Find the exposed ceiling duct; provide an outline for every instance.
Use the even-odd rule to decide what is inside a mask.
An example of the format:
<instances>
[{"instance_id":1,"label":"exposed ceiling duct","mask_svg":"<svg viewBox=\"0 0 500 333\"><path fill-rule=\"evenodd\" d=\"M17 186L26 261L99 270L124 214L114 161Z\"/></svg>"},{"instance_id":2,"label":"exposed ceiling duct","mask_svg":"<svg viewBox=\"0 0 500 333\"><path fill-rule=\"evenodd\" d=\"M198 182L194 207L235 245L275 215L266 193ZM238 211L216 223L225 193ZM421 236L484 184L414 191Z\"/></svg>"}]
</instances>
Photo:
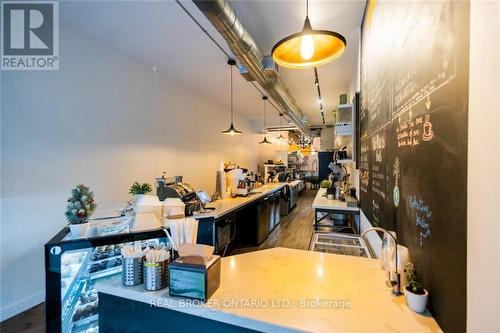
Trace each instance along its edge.
<instances>
[{"instance_id":1,"label":"exposed ceiling duct","mask_svg":"<svg viewBox=\"0 0 500 333\"><path fill-rule=\"evenodd\" d=\"M283 110L288 119L294 123L301 133L312 138L312 134L307 125L302 120L303 116L302 113L280 79L276 70L270 70L264 66L264 57L252 37L242 24L228 0L193 0L194 3L212 24L226 41L229 47L238 60L246 69L250 74L252 78L258 82L267 93Z\"/></svg>"}]
</instances>

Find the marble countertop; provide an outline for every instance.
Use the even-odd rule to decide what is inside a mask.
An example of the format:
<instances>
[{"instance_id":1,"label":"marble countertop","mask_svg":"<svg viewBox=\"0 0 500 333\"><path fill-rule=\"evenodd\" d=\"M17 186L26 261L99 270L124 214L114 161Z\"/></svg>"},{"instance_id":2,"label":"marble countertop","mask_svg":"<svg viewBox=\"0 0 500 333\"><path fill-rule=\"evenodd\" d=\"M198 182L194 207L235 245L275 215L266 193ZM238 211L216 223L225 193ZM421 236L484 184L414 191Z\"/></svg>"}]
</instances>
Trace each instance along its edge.
<instances>
[{"instance_id":1,"label":"marble countertop","mask_svg":"<svg viewBox=\"0 0 500 333\"><path fill-rule=\"evenodd\" d=\"M313 208L324 209L334 209L352 211L359 211L359 207L349 207L347 206L347 202L343 202L339 200L331 200L326 198L326 196L322 196L326 193L326 188L320 188L313 202L312 206Z\"/></svg>"},{"instance_id":2,"label":"marble countertop","mask_svg":"<svg viewBox=\"0 0 500 333\"><path fill-rule=\"evenodd\" d=\"M255 252L222 258L221 267L221 285L206 304L194 303L188 306L185 299L173 298L168 295L168 288L157 292L146 292L142 285L134 287L123 287L119 276L97 282L96 289L101 292L150 304L161 305L170 309L264 332L419 332L442 332L436 322L431 316L414 313L406 305L404 296L394 297L385 285L385 277L378 260L281 248L275 248Z\"/></svg>"},{"instance_id":3,"label":"marble countertop","mask_svg":"<svg viewBox=\"0 0 500 333\"><path fill-rule=\"evenodd\" d=\"M207 207L216 209L207 213L203 213L192 216L193 217L199 219L199 218L212 217L218 218L223 216L242 207L262 198L269 194L274 192L283 188L288 183L268 183L259 188L252 190L257 194L254 194L243 197L228 198L217 200L206 205Z\"/></svg>"}]
</instances>

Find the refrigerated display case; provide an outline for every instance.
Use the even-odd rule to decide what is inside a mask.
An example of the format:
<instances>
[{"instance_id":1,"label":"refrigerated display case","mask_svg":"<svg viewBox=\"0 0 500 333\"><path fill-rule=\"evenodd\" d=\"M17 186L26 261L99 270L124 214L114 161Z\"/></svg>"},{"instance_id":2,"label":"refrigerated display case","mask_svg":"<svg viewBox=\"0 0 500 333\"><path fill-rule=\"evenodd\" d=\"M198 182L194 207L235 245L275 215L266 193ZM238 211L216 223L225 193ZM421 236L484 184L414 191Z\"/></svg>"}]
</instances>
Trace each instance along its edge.
<instances>
[{"instance_id":1,"label":"refrigerated display case","mask_svg":"<svg viewBox=\"0 0 500 333\"><path fill-rule=\"evenodd\" d=\"M373 257L367 245L361 236L349 235L338 233L314 233L311 242L309 250L318 252L331 253L341 255L345 255L369 258Z\"/></svg>"},{"instance_id":2,"label":"refrigerated display case","mask_svg":"<svg viewBox=\"0 0 500 333\"><path fill-rule=\"evenodd\" d=\"M139 242L142 246L155 245L162 243L169 243L162 228L153 230L141 231L131 231L127 218L115 218L107 220L91 221L88 236L83 238L73 238L67 226L45 245L46 289L46 322L47 332L69 333L74 332L98 332L98 294L94 287L95 283L100 279L121 273L121 247L125 244Z\"/></svg>"}]
</instances>

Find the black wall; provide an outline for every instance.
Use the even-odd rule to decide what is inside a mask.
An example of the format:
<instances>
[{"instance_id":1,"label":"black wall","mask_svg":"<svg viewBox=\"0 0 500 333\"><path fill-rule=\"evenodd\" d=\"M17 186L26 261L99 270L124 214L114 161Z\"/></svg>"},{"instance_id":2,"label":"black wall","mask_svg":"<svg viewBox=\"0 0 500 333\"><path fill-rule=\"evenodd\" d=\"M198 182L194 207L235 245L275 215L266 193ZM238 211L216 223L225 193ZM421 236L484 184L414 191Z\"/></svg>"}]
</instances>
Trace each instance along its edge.
<instances>
[{"instance_id":1,"label":"black wall","mask_svg":"<svg viewBox=\"0 0 500 333\"><path fill-rule=\"evenodd\" d=\"M362 30L360 136L360 198L362 210L372 224L398 231L399 242L408 247L419 276L430 295L430 310L445 332L466 332L466 260L467 152L468 74L469 31L469 3L464 1L433 1L387 2L377 1L367 3Z\"/></svg>"},{"instance_id":2,"label":"black wall","mask_svg":"<svg viewBox=\"0 0 500 333\"><path fill-rule=\"evenodd\" d=\"M328 179L328 176L332 171L328 168L329 164L333 162L333 157L334 153L332 152L318 152L318 162L319 160L318 176L320 181L323 180Z\"/></svg>"}]
</instances>

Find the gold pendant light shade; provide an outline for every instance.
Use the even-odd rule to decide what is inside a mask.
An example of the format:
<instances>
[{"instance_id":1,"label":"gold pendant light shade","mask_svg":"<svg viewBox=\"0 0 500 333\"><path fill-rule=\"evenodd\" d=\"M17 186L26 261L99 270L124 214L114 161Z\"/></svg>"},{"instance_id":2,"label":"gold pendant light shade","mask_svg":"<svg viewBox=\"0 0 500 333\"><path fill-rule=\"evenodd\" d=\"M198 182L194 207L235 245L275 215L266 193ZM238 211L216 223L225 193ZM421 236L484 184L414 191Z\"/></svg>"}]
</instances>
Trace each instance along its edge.
<instances>
[{"instance_id":1,"label":"gold pendant light shade","mask_svg":"<svg viewBox=\"0 0 500 333\"><path fill-rule=\"evenodd\" d=\"M309 32L302 32L286 37L275 45L272 54L274 62L283 67L295 69L307 69L321 66L336 59L342 55L345 49L346 44L345 40L341 35L334 32L321 30L313 30ZM309 39L309 44L312 44L314 49L313 54L309 59L305 59L302 55L309 51L304 50L306 47L300 47L304 44L307 45L308 41L303 39Z\"/></svg>"},{"instance_id":2,"label":"gold pendant light shade","mask_svg":"<svg viewBox=\"0 0 500 333\"><path fill-rule=\"evenodd\" d=\"M327 30L316 30L312 29L308 16L308 2L306 2L306 17L303 29L301 32L293 34L282 39L272 48L272 55L274 62L283 67L295 69L306 69L318 67L336 59L342 55L346 46L346 40L342 35L336 32Z\"/></svg>"}]
</instances>

